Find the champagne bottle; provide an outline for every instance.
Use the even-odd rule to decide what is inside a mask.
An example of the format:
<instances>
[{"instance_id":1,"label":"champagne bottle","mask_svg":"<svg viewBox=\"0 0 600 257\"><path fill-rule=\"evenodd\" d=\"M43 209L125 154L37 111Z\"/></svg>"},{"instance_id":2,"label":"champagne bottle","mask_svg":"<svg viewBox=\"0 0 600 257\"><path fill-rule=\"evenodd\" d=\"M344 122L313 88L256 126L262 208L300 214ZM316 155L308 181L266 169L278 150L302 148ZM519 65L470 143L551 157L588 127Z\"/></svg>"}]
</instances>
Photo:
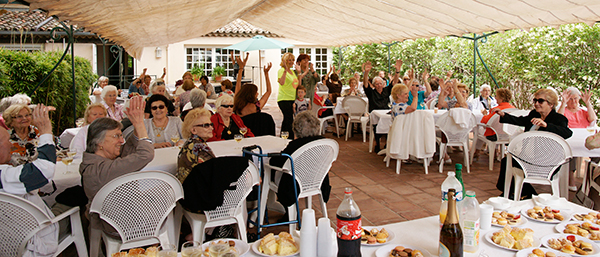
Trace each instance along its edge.
<instances>
[{"instance_id":1,"label":"champagne bottle","mask_svg":"<svg viewBox=\"0 0 600 257\"><path fill-rule=\"evenodd\" d=\"M451 188L448 192L448 209L446 217L444 223L440 232L439 247L439 257L463 257L463 235L459 223L456 204L455 193L456 193L455 189Z\"/></svg>"}]
</instances>

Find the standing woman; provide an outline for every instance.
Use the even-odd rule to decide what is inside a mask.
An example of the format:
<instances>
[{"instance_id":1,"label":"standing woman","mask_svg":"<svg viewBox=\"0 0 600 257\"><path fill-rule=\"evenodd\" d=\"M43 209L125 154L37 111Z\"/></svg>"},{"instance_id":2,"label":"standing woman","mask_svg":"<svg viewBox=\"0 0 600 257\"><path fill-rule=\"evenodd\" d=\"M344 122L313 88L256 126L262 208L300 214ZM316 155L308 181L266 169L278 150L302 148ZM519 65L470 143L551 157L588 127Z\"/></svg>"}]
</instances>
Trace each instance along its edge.
<instances>
[{"instance_id":1,"label":"standing woman","mask_svg":"<svg viewBox=\"0 0 600 257\"><path fill-rule=\"evenodd\" d=\"M117 121L121 121L123 118L123 106L117 103L116 104L117 96L117 89L115 86L109 85L110 86L105 86L102 92L101 96L103 100L103 104L108 113L108 117L113 119Z\"/></svg>"},{"instance_id":2,"label":"standing woman","mask_svg":"<svg viewBox=\"0 0 600 257\"><path fill-rule=\"evenodd\" d=\"M294 64L295 58L292 53L287 53L282 56L282 59L280 65L281 67L278 72L279 93L277 99L279 107L283 115L283 119L281 127L281 131L289 131L289 138L294 138L292 129L293 117L293 104L296 98L296 88L298 87L299 81L294 71L291 70Z\"/></svg>"}]
</instances>

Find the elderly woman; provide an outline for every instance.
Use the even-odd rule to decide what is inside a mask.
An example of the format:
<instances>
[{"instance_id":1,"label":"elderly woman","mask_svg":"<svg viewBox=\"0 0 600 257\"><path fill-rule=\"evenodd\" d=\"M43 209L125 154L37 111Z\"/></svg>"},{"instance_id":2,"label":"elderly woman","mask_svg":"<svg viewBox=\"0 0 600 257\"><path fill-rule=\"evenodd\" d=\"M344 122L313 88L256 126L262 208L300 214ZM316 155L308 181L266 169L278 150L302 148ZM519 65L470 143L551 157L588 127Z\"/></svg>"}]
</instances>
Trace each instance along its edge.
<instances>
[{"instance_id":1,"label":"elderly woman","mask_svg":"<svg viewBox=\"0 0 600 257\"><path fill-rule=\"evenodd\" d=\"M12 105L5 110L3 114L6 124L9 128L8 132L10 136L9 140L13 146L10 150L11 154L10 164L15 166L29 163L37 159L38 154L36 145L40 135L38 129L32 125L32 110L26 105L16 104L18 105ZM4 149L8 151L10 149Z\"/></svg>"},{"instance_id":2,"label":"elderly woman","mask_svg":"<svg viewBox=\"0 0 600 257\"><path fill-rule=\"evenodd\" d=\"M208 77L204 75L200 78L200 82L201 84L197 87L205 91L207 94L208 99L217 99L217 94L216 94L213 86L209 82Z\"/></svg>"},{"instance_id":3,"label":"elderly woman","mask_svg":"<svg viewBox=\"0 0 600 257\"><path fill-rule=\"evenodd\" d=\"M299 148L308 143L323 138L320 134L320 124L317 118L308 110L298 113L293 123L293 128L295 136L294 140L290 141L286 147L281 153L285 153L291 155ZM278 173L273 176L276 183L279 182L278 193L277 191L278 201L284 206L288 207L295 203L295 196L293 190L293 180L291 175ZM328 175L326 175L321 186L321 190L324 201L328 201L331 188ZM272 157L270 161L270 165L280 167L288 160L284 157ZM288 216L285 214L284 218ZM299 190L298 193L302 193Z\"/></svg>"},{"instance_id":4,"label":"elderly woman","mask_svg":"<svg viewBox=\"0 0 600 257\"><path fill-rule=\"evenodd\" d=\"M183 93L179 94L178 100L180 108L182 108L189 102L190 96L190 91L196 87L192 80L191 80L185 79L187 80L184 80L182 85L181 87L184 91Z\"/></svg>"},{"instance_id":5,"label":"elderly woman","mask_svg":"<svg viewBox=\"0 0 600 257\"><path fill-rule=\"evenodd\" d=\"M491 95L491 87L487 84L483 84L480 88L480 93L479 97L473 98L470 102L473 107L472 111L475 112L481 112L483 115L487 115L491 109L497 106L497 100L493 97Z\"/></svg>"},{"instance_id":6,"label":"elderly woman","mask_svg":"<svg viewBox=\"0 0 600 257\"><path fill-rule=\"evenodd\" d=\"M101 76L100 78L99 76L97 83L98 87L95 87L93 90L93 95L100 96L102 91L104 87L108 85L109 81L109 78L105 76Z\"/></svg>"},{"instance_id":7,"label":"elderly woman","mask_svg":"<svg viewBox=\"0 0 600 257\"><path fill-rule=\"evenodd\" d=\"M363 96L359 90L358 87L358 81L355 77L351 77L348 82L350 87L351 88L345 89L346 90L342 91L341 96L345 97L346 96L357 96L361 97Z\"/></svg>"},{"instance_id":8,"label":"elderly woman","mask_svg":"<svg viewBox=\"0 0 600 257\"><path fill-rule=\"evenodd\" d=\"M281 131L287 131L290 133L289 137L293 137L292 126L294 116L293 105L296 98L296 90L299 84L299 80L294 71L291 70L295 61L294 55L291 53L286 53L282 56L280 65L281 67L278 72L279 94L278 92L277 101L278 105L283 115L283 119L281 127Z\"/></svg>"},{"instance_id":9,"label":"elderly woman","mask_svg":"<svg viewBox=\"0 0 600 257\"><path fill-rule=\"evenodd\" d=\"M238 73L238 77L236 83L236 94L234 98L234 107L233 112L241 117L251 114L261 112L261 110L266 104L271 93L271 84L269 76L269 72L273 64L269 63L264 67L264 71L266 86L266 91L259 100L258 98L259 96L257 86L253 84L247 83L243 85L241 83L242 78L241 73ZM243 69L246 63L240 60L238 56L238 65Z\"/></svg>"},{"instance_id":10,"label":"elderly woman","mask_svg":"<svg viewBox=\"0 0 600 257\"><path fill-rule=\"evenodd\" d=\"M169 110L173 110L174 111L170 111L170 115L178 115L179 113L172 102L172 98L168 93L166 90L166 87L163 79L159 78L156 79L156 80L152 82L152 84L150 88L151 92L151 95L162 95L166 97L169 101L166 104ZM149 105L146 105L144 110L146 119L150 118L151 114L151 110Z\"/></svg>"},{"instance_id":11,"label":"elderly woman","mask_svg":"<svg viewBox=\"0 0 600 257\"><path fill-rule=\"evenodd\" d=\"M223 91L218 94L219 97L225 94L227 94L233 97L234 97L234 92L232 91L233 87L233 85L231 81L227 79L221 81L221 90Z\"/></svg>"},{"instance_id":12,"label":"elderly woman","mask_svg":"<svg viewBox=\"0 0 600 257\"><path fill-rule=\"evenodd\" d=\"M178 168L176 176L182 183L191 171L193 167L215 157L214 153L207 144L207 140L213 137L213 124L211 121L211 113L207 110L202 108L198 108L190 111L186 117L187 117L183 124L183 136L187 139L183 145L178 157Z\"/></svg>"},{"instance_id":13,"label":"elderly woman","mask_svg":"<svg viewBox=\"0 0 600 257\"><path fill-rule=\"evenodd\" d=\"M562 94L562 101L560 107L557 112L564 115L569 121L569 128L585 128L589 126L595 125L595 121L598 120L590 100L592 95L591 91L587 90L582 94L577 88L573 87L568 87ZM580 108L579 102L580 98L585 104L587 110Z\"/></svg>"},{"instance_id":14,"label":"elderly woman","mask_svg":"<svg viewBox=\"0 0 600 257\"><path fill-rule=\"evenodd\" d=\"M118 237L118 235L111 226L101 220L97 214L90 214L89 211L90 204L97 192L106 184L112 180L122 175L141 170L144 167L154 158L154 148L150 139L148 138L146 129L144 125L144 115L143 111L144 103L142 97L133 97L130 101L130 107L124 111L130 119L134 127L134 134L125 141L121 131L121 123L112 119L106 118L100 118L91 123L88 130L88 135L86 151L83 155L82 162L79 167L81 176L82 185L86 195L89 200L86 212L90 221L90 225L94 228L101 229L113 237Z\"/></svg>"},{"instance_id":15,"label":"elderly woman","mask_svg":"<svg viewBox=\"0 0 600 257\"><path fill-rule=\"evenodd\" d=\"M18 105L16 104L25 105L29 105L31 102L31 98L24 94L15 94L15 95L7 97L2 98L0 102L0 126L3 127L8 130L9 129L7 125L5 124L5 120L2 115L3 112L12 105ZM50 111L55 110L55 108L51 106L47 106Z\"/></svg>"},{"instance_id":16,"label":"elderly woman","mask_svg":"<svg viewBox=\"0 0 600 257\"><path fill-rule=\"evenodd\" d=\"M494 112L500 116L500 122L524 127L526 132L535 130L551 132L556 134L566 139L572 136L572 132L568 126L568 119L564 116L556 112L555 109L558 103L558 97L556 93L549 89L540 89L535 92L533 102L535 109L531 111L527 116L516 117L505 112L499 109L495 109ZM506 157L502 161L501 171L496 186L499 190L504 191L504 180L506 169ZM527 183L523 185L522 196L527 198L536 193L535 189L529 184ZM511 184L511 192L513 192L514 185ZM513 162L513 166L518 165L518 162Z\"/></svg>"},{"instance_id":17,"label":"elderly woman","mask_svg":"<svg viewBox=\"0 0 600 257\"><path fill-rule=\"evenodd\" d=\"M465 84L459 83L455 78L448 82L445 82L441 79L439 79L438 83L441 88L440 93L438 97L437 107L441 109L449 109L457 107L467 108L472 110L472 106L470 102L466 102L469 92L468 88Z\"/></svg>"},{"instance_id":18,"label":"elderly woman","mask_svg":"<svg viewBox=\"0 0 600 257\"><path fill-rule=\"evenodd\" d=\"M115 86L109 85L104 88L101 96L103 100L102 104L107 111L108 115L108 117L113 119L117 121L121 121L123 118L123 109L122 105L116 103L117 97L117 89Z\"/></svg>"},{"instance_id":19,"label":"elderly woman","mask_svg":"<svg viewBox=\"0 0 600 257\"><path fill-rule=\"evenodd\" d=\"M154 148L159 148L170 147L182 141L183 136L182 133L182 122L180 118L176 116L169 116L174 110L169 108L167 104L169 101L164 95L154 95L148 98L146 105L150 107L151 112L150 119L145 119L144 122L148 136L154 143ZM172 143L171 138L175 136L179 139L177 143Z\"/></svg>"},{"instance_id":20,"label":"elderly woman","mask_svg":"<svg viewBox=\"0 0 600 257\"><path fill-rule=\"evenodd\" d=\"M71 141L69 149L78 153L74 157L78 159L81 158L86 149L87 136L88 132L89 126L93 121L99 118L107 117L107 112L103 105L99 103L95 103L97 104L92 104L87 107L84 116L84 125L75 136Z\"/></svg>"},{"instance_id":21,"label":"elderly woman","mask_svg":"<svg viewBox=\"0 0 600 257\"><path fill-rule=\"evenodd\" d=\"M503 88L499 88L501 89L496 90L496 96L494 100L497 102L497 106L493 107L489 113L482 117L481 123L486 124L489 120L495 113L495 109L501 110L515 108L510 102L512 99L512 93L509 89ZM484 134L488 140L494 141L498 140L497 139L496 135L492 129L487 128ZM483 146L483 141L479 140L477 142L476 149L477 149L474 155L474 158L478 156L482 153L481 147Z\"/></svg>"},{"instance_id":22,"label":"elderly woman","mask_svg":"<svg viewBox=\"0 0 600 257\"><path fill-rule=\"evenodd\" d=\"M210 105L206 104L206 92L200 89L196 88L191 90L190 95L190 101L184 106L180 116L183 122L184 120L185 122L185 118L188 113L193 109L199 108L203 108L209 111L213 111Z\"/></svg>"},{"instance_id":23,"label":"elderly woman","mask_svg":"<svg viewBox=\"0 0 600 257\"><path fill-rule=\"evenodd\" d=\"M250 129L245 126L241 118L237 114L233 113L233 98L227 95L225 95L218 98L215 103L218 112L211 116L211 122L214 124L213 137L207 141L211 141L226 140L233 139L235 134L240 134L240 128L246 128L247 131L244 137L254 137L254 136Z\"/></svg>"}]
</instances>

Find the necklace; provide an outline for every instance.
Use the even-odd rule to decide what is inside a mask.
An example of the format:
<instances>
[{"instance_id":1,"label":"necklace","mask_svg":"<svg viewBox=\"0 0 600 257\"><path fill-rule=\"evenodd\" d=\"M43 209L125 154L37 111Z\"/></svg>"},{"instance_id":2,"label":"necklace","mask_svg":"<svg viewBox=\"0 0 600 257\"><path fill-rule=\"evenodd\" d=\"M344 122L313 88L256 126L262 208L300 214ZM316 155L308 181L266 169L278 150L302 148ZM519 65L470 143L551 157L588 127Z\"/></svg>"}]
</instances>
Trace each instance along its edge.
<instances>
[{"instance_id":1,"label":"necklace","mask_svg":"<svg viewBox=\"0 0 600 257\"><path fill-rule=\"evenodd\" d=\"M153 118L152 126L153 124L153 129L156 135L156 137L161 137L161 133L163 133L166 128L166 125L161 127L162 126L159 126L155 124L155 120Z\"/></svg>"}]
</instances>

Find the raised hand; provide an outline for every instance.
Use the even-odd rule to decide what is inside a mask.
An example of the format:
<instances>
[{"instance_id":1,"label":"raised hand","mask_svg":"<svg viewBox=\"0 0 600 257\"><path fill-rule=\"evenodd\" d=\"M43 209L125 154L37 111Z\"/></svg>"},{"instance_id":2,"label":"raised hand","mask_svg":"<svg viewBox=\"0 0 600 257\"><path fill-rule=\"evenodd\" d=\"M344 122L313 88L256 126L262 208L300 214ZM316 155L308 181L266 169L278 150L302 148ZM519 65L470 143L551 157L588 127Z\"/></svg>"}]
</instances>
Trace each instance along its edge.
<instances>
[{"instance_id":1,"label":"raised hand","mask_svg":"<svg viewBox=\"0 0 600 257\"><path fill-rule=\"evenodd\" d=\"M397 59L395 64L394 66L396 70L396 71L400 71L403 64L403 61L401 59Z\"/></svg>"},{"instance_id":2,"label":"raised hand","mask_svg":"<svg viewBox=\"0 0 600 257\"><path fill-rule=\"evenodd\" d=\"M453 73L453 71L447 71L446 75L446 79L450 79L452 77Z\"/></svg>"},{"instance_id":3,"label":"raised hand","mask_svg":"<svg viewBox=\"0 0 600 257\"><path fill-rule=\"evenodd\" d=\"M415 76L415 73L413 68L412 68L408 71L408 75L411 80L414 80Z\"/></svg>"},{"instance_id":4,"label":"raised hand","mask_svg":"<svg viewBox=\"0 0 600 257\"><path fill-rule=\"evenodd\" d=\"M371 71L372 67L372 65L370 61L367 61L364 65L363 63L364 69L364 70L367 74Z\"/></svg>"},{"instance_id":5,"label":"raised hand","mask_svg":"<svg viewBox=\"0 0 600 257\"><path fill-rule=\"evenodd\" d=\"M582 92L581 98L587 106L590 102L591 96L592 96L592 92L588 89L587 88L584 92L583 94Z\"/></svg>"},{"instance_id":6,"label":"raised hand","mask_svg":"<svg viewBox=\"0 0 600 257\"><path fill-rule=\"evenodd\" d=\"M51 134L52 132L52 126L49 117L48 111L48 107L42 104L39 104L33 109L32 114L32 124L37 127L40 134Z\"/></svg>"},{"instance_id":7,"label":"raised hand","mask_svg":"<svg viewBox=\"0 0 600 257\"><path fill-rule=\"evenodd\" d=\"M272 66L272 64L270 61L268 64L264 66L264 72L267 73L269 72Z\"/></svg>"},{"instance_id":8,"label":"raised hand","mask_svg":"<svg viewBox=\"0 0 600 257\"><path fill-rule=\"evenodd\" d=\"M428 69L425 69L422 75L422 78L424 82L428 80L429 76L429 74L427 70Z\"/></svg>"},{"instance_id":9,"label":"raised hand","mask_svg":"<svg viewBox=\"0 0 600 257\"><path fill-rule=\"evenodd\" d=\"M124 110L124 112L133 124L143 124L144 120L144 109L145 103L142 96L135 96L130 99L130 106Z\"/></svg>"},{"instance_id":10,"label":"raised hand","mask_svg":"<svg viewBox=\"0 0 600 257\"><path fill-rule=\"evenodd\" d=\"M309 69L310 71L314 71L313 63L308 62L310 63L307 65L309 65Z\"/></svg>"},{"instance_id":11,"label":"raised hand","mask_svg":"<svg viewBox=\"0 0 600 257\"><path fill-rule=\"evenodd\" d=\"M571 95L570 91L568 90L564 90L561 94L562 101L566 102L567 101L570 99Z\"/></svg>"}]
</instances>

